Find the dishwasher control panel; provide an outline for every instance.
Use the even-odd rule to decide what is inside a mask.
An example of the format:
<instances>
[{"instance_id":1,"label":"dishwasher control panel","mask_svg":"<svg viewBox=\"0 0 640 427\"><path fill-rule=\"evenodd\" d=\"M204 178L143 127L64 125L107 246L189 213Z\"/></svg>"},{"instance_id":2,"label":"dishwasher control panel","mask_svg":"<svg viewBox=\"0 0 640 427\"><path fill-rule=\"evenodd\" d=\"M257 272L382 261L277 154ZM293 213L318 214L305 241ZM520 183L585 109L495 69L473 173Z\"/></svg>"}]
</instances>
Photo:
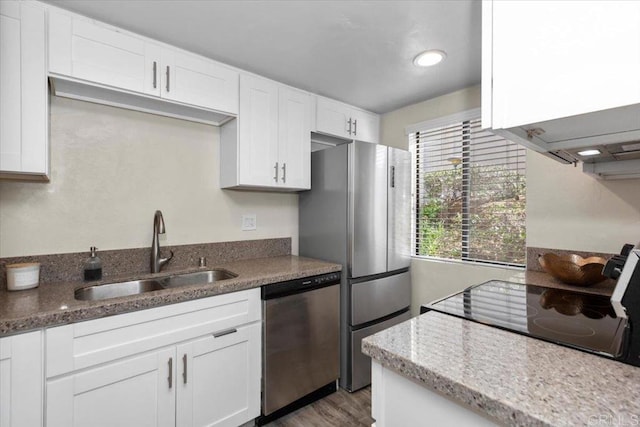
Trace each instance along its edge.
<instances>
[{"instance_id":1,"label":"dishwasher control panel","mask_svg":"<svg viewBox=\"0 0 640 427\"><path fill-rule=\"evenodd\" d=\"M261 290L262 298L264 300L308 291L328 286L340 284L341 272L333 272L320 275L305 277L288 281L271 284L263 286Z\"/></svg>"}]
</instances>

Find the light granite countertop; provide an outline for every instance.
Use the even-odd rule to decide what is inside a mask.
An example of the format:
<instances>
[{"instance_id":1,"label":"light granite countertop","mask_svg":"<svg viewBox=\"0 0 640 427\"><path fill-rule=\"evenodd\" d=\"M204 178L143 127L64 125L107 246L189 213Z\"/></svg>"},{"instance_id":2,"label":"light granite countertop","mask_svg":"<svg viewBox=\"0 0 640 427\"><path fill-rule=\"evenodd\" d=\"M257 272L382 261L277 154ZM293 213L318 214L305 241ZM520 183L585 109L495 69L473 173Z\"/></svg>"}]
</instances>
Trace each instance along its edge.
<instances>
[{"instance_id":1,"label":"light granite countertop","mask_svg":"<svg viewBox=\"0 0 640 427\"><path fill-rule=\"evenodd\" d=\"M427 387L486 414L501 423L512 426L636 425L640 424L640 368L635 367L543 341L436 312L429 312L362 340L363 351L382 365L418 382Z\"/></svg>"},{"instance_id":2,"label":"light granite countertop","mask_svg":"<svg viewBox=\"0 0 640 427\"><path fill-rule=\"evenodd\" d=\"M9 335L45 327L65 324L144 309L226 293L259 287L268 284L342 270L340 265L307 258L287 255L230 262L210 266L205 269L221 268L236 273L237 277L210 284L186 286L100 301L79 301L74 299L74 291L78 288L95 284L164 276L181 272L200 270L195 269L113 278L100 282L91 283L72 281L42 284L36 289L17 291L0 290L0 336Z\"/></svg>"}]
</instances>

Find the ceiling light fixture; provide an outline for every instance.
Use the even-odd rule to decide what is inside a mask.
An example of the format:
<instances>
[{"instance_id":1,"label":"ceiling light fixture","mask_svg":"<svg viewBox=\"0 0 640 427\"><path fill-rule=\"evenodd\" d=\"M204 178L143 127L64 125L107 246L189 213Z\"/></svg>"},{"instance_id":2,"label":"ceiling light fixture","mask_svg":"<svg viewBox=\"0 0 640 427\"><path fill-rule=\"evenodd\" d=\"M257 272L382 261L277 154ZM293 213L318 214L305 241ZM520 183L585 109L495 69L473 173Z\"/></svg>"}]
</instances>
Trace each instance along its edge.
<instances>
[{"instance_id":1,"label":"ceiling light fixture","mask_svg":"<svg viewBox=\"0 0 640 427\"><path fill-rule=\"evenodd\" d=\"M432 49L423 52L416 56L413 61L414 65L421 67L427 67L435 65L439 63L445 59L447 55L444 51Z\"/></svg>"},{"instance_id":2,"label":"ceiling light fixture","mask_svg":"<svg viewBox=\"0 0 640 427\"><path fill-rule=\"evenodd\" d=\"M600 153L601 155L601 151L597 149L587 149L589 150L579 151L577 154L583 157L599 155Z\"/></svg>"}]
</instances>

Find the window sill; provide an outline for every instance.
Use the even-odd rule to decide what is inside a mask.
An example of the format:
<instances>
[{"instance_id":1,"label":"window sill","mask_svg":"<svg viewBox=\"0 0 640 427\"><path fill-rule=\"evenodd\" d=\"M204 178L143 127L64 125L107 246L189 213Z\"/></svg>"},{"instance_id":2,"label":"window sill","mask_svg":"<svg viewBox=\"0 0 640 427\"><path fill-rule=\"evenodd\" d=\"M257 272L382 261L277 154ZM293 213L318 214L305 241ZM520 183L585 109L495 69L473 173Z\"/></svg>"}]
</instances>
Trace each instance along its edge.
<instances>
[{"instance_id":1,"label":"window sill","mask_svg":"<svg viewBox=\"0 0 640 427\"><path fill-rule=\"evenodd\" d=\"M517 271L525 271L526 267L525 265L520 266L496 263L488 262L477 261L467 260L457 260L433 257L423 256L417 256L413 255L415 256L411 256L412 261L416 260L436 263L449 264L454 264L468 266L474 266L494 268Z\"/></svg>"}]
</instances>

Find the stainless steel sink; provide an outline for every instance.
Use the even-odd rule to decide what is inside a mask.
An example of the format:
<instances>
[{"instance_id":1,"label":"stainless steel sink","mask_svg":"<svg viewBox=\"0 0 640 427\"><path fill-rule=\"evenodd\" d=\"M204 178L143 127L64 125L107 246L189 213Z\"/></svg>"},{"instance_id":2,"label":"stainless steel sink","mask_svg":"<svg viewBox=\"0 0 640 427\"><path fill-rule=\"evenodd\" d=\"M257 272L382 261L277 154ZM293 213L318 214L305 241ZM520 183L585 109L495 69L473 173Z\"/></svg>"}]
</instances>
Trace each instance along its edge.
<instances>
[{"instance_id":1,"label":"stainless steel sink","mask_svg":"<svg viewBox=\"0 0 640 427\"><path fill-rule=\"evenodd\" d=\"M75 291L75 299L89 301L101 300L119 297L135 295L153 291L185 286L201 284L208 284L236 277L236 274L226 270L217 269L217 270L198 271L190 273L178 274L172 276L150 279L95 285L80 288Z\"/></svg>"},{"instance_id":2,"label":"stainless steel sink","mask_svg":"<svg viewBox=\"0 0 640 427\"><path fill-rule=\"evenodd\" d=\"M218 269L217 270L197 271L198 272L180 274L158 279L164 288L169 288L200 284L207 284L236 277L237 275L226 270Z\"/></svg>"},{"instance_id":3,"label":"stainless steel sink","mask_svg":"<svg viewBox=\"0 0 640 427\"><path fill-rule=\"evenodd\" d=\"M134 295L152 291L164 289L161 283L157 280L138 280L133 281L96 285L80 288L75 291L75 299L80 300L87 300L92 301Z\"/></svg>"}]
</instances>

